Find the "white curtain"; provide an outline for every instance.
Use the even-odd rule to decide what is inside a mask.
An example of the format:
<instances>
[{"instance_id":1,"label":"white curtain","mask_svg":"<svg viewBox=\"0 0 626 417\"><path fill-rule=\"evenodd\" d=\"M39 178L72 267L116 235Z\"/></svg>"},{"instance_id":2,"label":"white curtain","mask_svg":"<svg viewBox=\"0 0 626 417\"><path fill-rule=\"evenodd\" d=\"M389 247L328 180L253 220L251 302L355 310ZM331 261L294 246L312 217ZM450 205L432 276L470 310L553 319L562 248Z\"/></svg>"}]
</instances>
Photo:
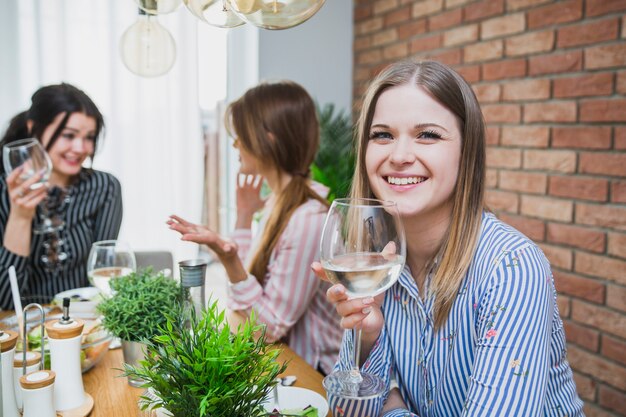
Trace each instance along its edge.
<instances>
[{"instance_id":1,"label":"white curtain","mask_svg":"<svg viewBox=\"0 0 626 417\"><path fill-rule=\"evenodd\" d=\"M197 222L201 218L203 167L203 147L198 94L197 34L196 20L183 6L174 13L160 17L160 22L173 34L177 47L176 64L167 75L151 79L141 78L129 72L121 61L118 46L121 35L137 18L137 8L132 0L1 0L0 5L0 119L3 132L10 117L28 107L31 94L40 86L65 81L83 89L96 103L105 117L106 135L93 163L94 168L114 173L123 185L124 216L120 238L129 242L135 250L167 249L173 252L176 261L196 257L197 246L180 241L176 233L169 231L165 224L168 215L175 213Z\"/></svg>"}]
</instances>

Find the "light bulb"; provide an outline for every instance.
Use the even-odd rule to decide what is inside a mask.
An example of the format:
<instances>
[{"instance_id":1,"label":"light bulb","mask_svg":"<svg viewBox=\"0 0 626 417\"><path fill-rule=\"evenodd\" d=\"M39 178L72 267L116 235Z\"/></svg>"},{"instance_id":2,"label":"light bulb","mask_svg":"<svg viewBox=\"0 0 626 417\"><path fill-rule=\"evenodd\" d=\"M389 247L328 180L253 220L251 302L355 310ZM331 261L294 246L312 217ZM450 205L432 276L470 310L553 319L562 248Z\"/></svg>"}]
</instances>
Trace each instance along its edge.
<instances>
[{"instance_id":1,"label":"light bulb","mask_svg":"<svg viewBox=\"0 0 626 417\"><path fill-rule=\"evenodd\" d=\"M240 18L249 23L262 28L276 30L289 28L300 24L304 22L314 15L324 4L326 0L228 0L232 9Z\"/></svg>"},{"instance_id":2,"label":"light bulb","mask_svg":"<svg viewBox=\"0 0 626 417\"><path fill-rule=\"evenodd\" d=\"M120 47L122 60L125 66L132 72L137 75L145 77L154 77L162 75L168 72L172 67L175 61L176 55L176 48L174 40L169 32L157 20L156 16L140 15L138 20L123 33L120 42Z\"/></svg>"},{"instance_id":3,"label":"light bulb","mask_svg":"<svg viewBox=\"0 0 626 417\"><path fill-rule=\"evenodd\" d=\"M230 6L226 0L184 0L185 5L192 13L195 16L202 21L211 25L223 28L230 28L239 26L245 24L245 22L230 10Z\"/></svg>"},{"instance_id":4,"label":"light bulb","mask_svg":"<svg viewBox=\"0 0 626 417\"><path fill-rule=\"evenodd\" d=\"M141 9L150 14L167 14L172 12L176 10L181 3L181 0L135 0L135 2L139 7Z\"/></svg>"}]
</instances>

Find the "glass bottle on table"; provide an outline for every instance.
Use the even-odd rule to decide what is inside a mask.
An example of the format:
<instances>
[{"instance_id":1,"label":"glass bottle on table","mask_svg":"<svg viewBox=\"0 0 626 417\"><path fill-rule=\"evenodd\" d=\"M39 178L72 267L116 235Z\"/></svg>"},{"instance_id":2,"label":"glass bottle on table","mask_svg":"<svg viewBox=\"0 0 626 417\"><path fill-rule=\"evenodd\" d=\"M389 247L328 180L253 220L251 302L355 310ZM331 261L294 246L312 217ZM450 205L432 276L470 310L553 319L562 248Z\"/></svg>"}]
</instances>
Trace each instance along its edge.
<instances>
[{"instance_id":1,"label":"glass bottle on table","mask_svg":"<svg viewBox=\"0 0 626 417\"><path fill-rule=\"evenodd\" d=\"M201 317L202 313L206 306L205 287L205 280L206 270L208 263L200 259L193 259L179 262L180 277L181 281L181 286L183 293L183 313L185 322L191 320L193 313L197 318Z\"/></svg>"}]
</instances>

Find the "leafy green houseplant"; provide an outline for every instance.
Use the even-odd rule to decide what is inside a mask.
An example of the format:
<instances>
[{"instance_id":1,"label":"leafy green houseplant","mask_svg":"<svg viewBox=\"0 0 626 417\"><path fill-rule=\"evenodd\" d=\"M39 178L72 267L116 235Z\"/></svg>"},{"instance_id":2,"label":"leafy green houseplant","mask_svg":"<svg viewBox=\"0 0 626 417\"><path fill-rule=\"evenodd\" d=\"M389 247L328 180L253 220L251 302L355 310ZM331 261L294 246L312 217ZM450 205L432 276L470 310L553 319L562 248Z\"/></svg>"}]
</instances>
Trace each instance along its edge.
<instances>
[{"instance_id":1,"label":"leafy green houseplant","mask_svg":"<svg viewBox=\"0 0 626 417\"><path fill-rule=\"evenodd\" d=\"M353 128L350 116L343 111L335 112L334 104L328 104L321 108L317 105L317 110L320 128L320 147L311 168L312 179L329 187L328 200L332 202L335 198L347 197L350 188L355 166L355 159L353 143Z\"/></svg>"},{"instance_id":2,"label":"leafy green houseplant","mask_svg":"<svg viewBox=\"0 0 626 417\"><path fill-rule=\"evenodd\" d=\"M155 395L143 396L143 408L163 408L176 417L248 417L261 415L263 409L262 404L275 383L276 377L285 370L285 365L275 362L279 352L265 342L264 326L256 324L254 315L233 333L223 313L214 301L199 318L192 312L190 326L181 316L169 316L166 324L159 329L160 334L147 342L145 359L137 367L125 366L127 377L145 380L143 386L151 389Z\"/></svg>"},{"instance_id":3,"label":"leafy green houseplant","mask_svg":"<svg viewBox=\"0 0 626 417\"><path fill-rule=\"evenodd\" d=\"M134 272L126 276L110 280L110 285L114 294L97 305L98 312L104 316L103 325L109 332L125 341L139 342L154 337L157 333L159 327L165 324L166 320L165 315L179 315L182 301L182 292L178 283L174 280L160 273L154 273L151 268L147 268L136 273Z\"/></svg>"}]
</instances>

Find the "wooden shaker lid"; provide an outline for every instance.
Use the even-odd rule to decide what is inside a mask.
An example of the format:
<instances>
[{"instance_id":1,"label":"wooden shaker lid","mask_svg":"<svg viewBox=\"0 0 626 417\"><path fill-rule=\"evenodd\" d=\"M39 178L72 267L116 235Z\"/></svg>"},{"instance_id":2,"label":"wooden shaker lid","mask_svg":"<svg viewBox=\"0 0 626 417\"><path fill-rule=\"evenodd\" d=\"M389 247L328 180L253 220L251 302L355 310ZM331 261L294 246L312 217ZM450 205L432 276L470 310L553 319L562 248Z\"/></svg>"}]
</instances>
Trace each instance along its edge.
<instances>
[{"instance_id":1,"label":"wooden shaker lid","mask_svg":"<svg viewBox=\"0 0 626 417\"><path fill-rule=\"evenodd\" d=\"M72 319L72 322L68 324L61 323L61 320L56 320L49 322L45 324L47 334L50 339L69 339L81 335L84 327L84 321L77 319Z\"/></svg>"},{"instance_id":2,"label":"wooden shaker lid","mask_svg":"<svg viewBox=\"0 0 626 417\"><path fill-rule=\"evenodd\" d=\"M1 352L5 352L13 349L16 345L18 336L17 332L9 330L3 330L4 334L0 338Z\"/></svg>"},{"instance_id":3,"label":"wooden shaker lid","mask_svg":"<svg viewBox=\"0 0 626 417\"><path fill-rule=\"evenodd\" d=\"M40 371L35 371L24 375L20 377L20 384L23 389L31 390L45 387L50 385L54 383L56 375L54 371L48 370L42 370Z\"/></svg>"},{"instance_id":4,"label":"wooden shaker lid","mask_svg":"<svg viewBox=\"0 0 626 417\"><path fill-rule=\"evenodd\" d=\"M26 351L26 366L30 366L36 364L40 362L41 356L41 352L31 351ZM13 365L15 367L23 367L23 351L16 351L15 353Z\"/></svg>"}]
</instances>

